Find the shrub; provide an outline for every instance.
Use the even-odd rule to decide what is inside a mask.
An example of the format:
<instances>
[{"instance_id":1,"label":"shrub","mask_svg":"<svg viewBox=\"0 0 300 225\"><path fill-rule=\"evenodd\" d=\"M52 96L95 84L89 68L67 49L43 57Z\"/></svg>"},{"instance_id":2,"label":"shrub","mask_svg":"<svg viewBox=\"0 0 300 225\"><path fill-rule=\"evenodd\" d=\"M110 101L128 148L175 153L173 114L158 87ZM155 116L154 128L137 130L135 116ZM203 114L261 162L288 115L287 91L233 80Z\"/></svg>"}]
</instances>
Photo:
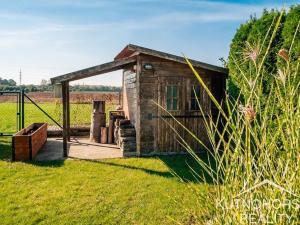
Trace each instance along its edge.
<instances>
[{"instance_id":1,"label":"shrub","mask_svg":"<svg viewBox=\"0 0 300 225\"><path fill-rule=\"evenodd\" d=\"M231 67L234 72L233 77L240 76L240 90L236 99L228 98L225 103L226 110L217 102L193 66L188 62L196 77L220 112L217 120L205 119L206 128L211 141L212 149L206 151L209 155L207 162L198 157L182 137L178 136L179 141L195 159L199 165L210 177L213 183L209 196L199 193L199 197L207 203L196 216L198 224L265 224L269 223L278 224L299 224L300 192L300 134L299 130L300 124L300 95L299 91L300 85L299 78L299 60L295 64L295 68L291 69L291 55L294 50L279 49L276 54L283 62L279 65L277 74L269 82L269 91L264 93L264 76L273 76L273 70L266 70L266 61L275 57L272 47L278 36L276 32L281 32L282 17L285 15L283 11L270 25L269 32L264 38L266 45L258 45L256 49L251 49L256 53L255 60L245 54L240 55L241 60L235 60ZM299 25L293 32L292 43L298 42ZM201 174L194 174L205 183L208 179ZM204 145L198 138L191 134L199 142ZM248 63L243 67L242 62ZM253 82L249 82L249 76ZM275 67L277 62L273 62Z\"/></svg>"},{"instance_id":2,"label":"shrub","mask_svg":"<svg viewBox=\"0 0 300 225\"><path fill-rule=\"evenodd\" d=\"M228 60L228 67L230 71L230 84L234 84L234 86L229 87L229 94L234 97L237 89L249 84L249 81L252 81L256 73L255 68L255 61L264 56L261 52L265 51L268 46L268 41L271 37L272 34L274 34L273 40L270 46L261 69L266 75L261 77L263 86L262 93L267 96L270 91L270 89L282 60L277 55L278 51L283 48L288 48L291 44L292 40L300 18L300 5L290 7L290 11L280 13L280 12L276 10L269 11L265 10L260 18L252 17L244 24L239 27L232 41L230 48L230 52ZM299 58L300 46L299 41L294 44L293 51L290 55L291 66L295 67L297 59ZM273 33L275 22L273 21L278 21L279 16L281 17L280 22L278 25L276 34ZM241 79L243 75L239 70L247 70L246 79ZM300 37L299 33L295 40L299 40ZM252 62L251 62L246 59L252 59ZM244 83L239 81L244 80Z\"/></svg>"}]
</instances>

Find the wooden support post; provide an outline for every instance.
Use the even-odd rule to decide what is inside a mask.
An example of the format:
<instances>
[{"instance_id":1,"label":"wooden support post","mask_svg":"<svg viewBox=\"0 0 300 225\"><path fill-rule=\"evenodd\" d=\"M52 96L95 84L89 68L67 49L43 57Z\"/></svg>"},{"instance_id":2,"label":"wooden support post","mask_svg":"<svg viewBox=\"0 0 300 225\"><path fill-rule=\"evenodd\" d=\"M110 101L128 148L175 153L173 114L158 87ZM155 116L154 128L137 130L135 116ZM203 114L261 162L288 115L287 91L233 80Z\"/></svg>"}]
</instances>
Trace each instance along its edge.
<instances>
[{"instance_id":1,"label":"wooden support post","mask_svg":"<svg viewBox=\"0 0 300 225\"><path fill-rule=\"evenodd\" d=\"M96 112L105 113L105 101L101 101L95 100L93 102L93 112Z\"/></svg>"},{"instance_id":2,"label":"wooden support post","mask_svg":"<svg viewBox=\"0 0 300 225\"><path fill-rule=\"evenodd\" d=\"M68 112L67 107L68 109L67 105L68 101L67 100L67 95L68 87L67 89L68 84L67 82L63 82L62 85L62 95L63 113L63 155L64 157L68 157L68 132L67 117Z\"/></svg>"},{"instance_id":3,"label":"wooden support post","mask_svg":"<svg viewBox=\"0 0 300 225\"><path fill-rule=\"evenodd\" d=\"M67 124L67 136L69 142L70 140L70 133L71 135L70 128L70 97L69 82L67 82L66 85L66 99L67 115L66 114L67 118L66 116Z\"/></svg>"}]
</instances>

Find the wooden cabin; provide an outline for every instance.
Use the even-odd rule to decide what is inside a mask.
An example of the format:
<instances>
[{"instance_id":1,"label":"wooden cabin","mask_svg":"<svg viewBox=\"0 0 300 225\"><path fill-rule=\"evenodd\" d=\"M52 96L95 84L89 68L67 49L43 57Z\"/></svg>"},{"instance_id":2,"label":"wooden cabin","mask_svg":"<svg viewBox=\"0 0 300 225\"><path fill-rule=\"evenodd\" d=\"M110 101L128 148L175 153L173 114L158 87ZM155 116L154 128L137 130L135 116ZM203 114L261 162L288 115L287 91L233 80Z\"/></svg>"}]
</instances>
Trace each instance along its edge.
<instances>
[{"instance_id":1,"label":"wooden cabin","mask_svg":"<svg viewBox=\"0 0 300 225\"><path fill-rule=\"evenodd\" d=\"M123 70L122 107L125 116L133 126L136 132L136 149L134 150L136 155L166 154L183 152L185 151L180 142L180 135L195 151L202 147L171 117L173 116L205 143L209 145L209 140L206 133L204 123L204 118L210 115L215 116L217 112L208 95L201 86L184 58L170 54L134 45L129 44L118 54L112 62L85 69L60 76L51 79L52 84L61 84L64 109L64 134L65 148L69 134L69 82L121 69ZM218 101L221 102L225 95L225 86L228 73L227 69L193 60L190 61ZM198 101L200 103L203 113L199 108Z\"/></svg>"}]
</instances>

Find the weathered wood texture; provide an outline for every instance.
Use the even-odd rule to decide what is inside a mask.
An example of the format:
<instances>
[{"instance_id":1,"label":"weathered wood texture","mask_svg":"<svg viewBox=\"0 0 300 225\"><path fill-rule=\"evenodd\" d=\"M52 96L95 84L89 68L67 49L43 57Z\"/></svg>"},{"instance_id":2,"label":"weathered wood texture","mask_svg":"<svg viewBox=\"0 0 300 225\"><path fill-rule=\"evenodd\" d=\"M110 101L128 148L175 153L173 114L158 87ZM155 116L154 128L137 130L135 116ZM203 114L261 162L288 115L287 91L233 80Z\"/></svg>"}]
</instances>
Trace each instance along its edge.
<instances>
[{"instance_id":1,"label":"weathered wood texture","mask_svg":"<svg viewBox=\"0 0 300 225\"><path fill-rule=\"evenodd\" d=\"M115 60L120 60L138 53L147 55L152 56L163 59L179 63L186 64L186 59L183 57L178 56L164 52L159 51L152 49L147 48L140 46L129 44L115 57ZM189 61L196 67L200 67L200 68L209 70L225 74L228 74L228 69L221 67L205 63L195 60L190 59Z\"/></svg>"},{"instance_id":2,"label":"weathered wood texture","mask_svg":"<svg viewBox=\"0 0 300 225\"><path fill-rule=\"evenodd\" d=\"M69 94L68 95L69 89L69 83L67 82L63 82L62 85L62 94L63 112L63 150L63 156L66 157L68 156L68 148L69 130L69 117L68 113L70 113L68 103L69 105L69 98L68 100Z\"/></svg>"},{"instance_id":3,"label":"weathered wood texture","mask_svg":"<svg viewBox=\"0 0 300 225\"><path fill-rule=\"evenodd\" d=\"M134 126L136 125L137 105L137 89L136 82L137 82L136 77L136 73L133 69L133 66L132 69L124 70L123 75L123 100L122 104L125 115L127 119L129 119Z\"/></svg>"},{"instance_id":4,"label":"weathered wood texture","mask_svg":"<svg viewBox=\"0 0 300 225\"><path fill-rule=\"evenodd\" d=\"M136 138L134 137L120 137L120 144L119 146L120 148L123 152L126 157L126 153L131 152L136 152Z\"/></svg>"},{"instance_id":5,"label":"weathered wood texture","mask_svg":"<svg viewBox=\"0 0 300 225\"><path fill-rule=\"evenodd\" d=\"M134 126L132 125L130 120L129 120L123 119L125 120L118 120L117 124L118 128L117 127L118 132L117 137L118 135L118 145L123 152L124 156L125 155L126 157L127 153L132 153L132 152L136 153L136 132Z\"/></svg>"},{"instance_id":6,"label":"weathered wood texture","mask_svg":"<svg viewBox=\"0 0 300 225\"><path fill-rule=\"evenodd\" d=\"M121 137L135 137L136 133L134 127L130 128L121 129L120 128L119 133Z\"/></svg>"},{"instance_id":7,"label":"weathered wood texture","mask_svg":"<svg viewBox=\"0 0 300 225\"><path fill-rule=\"evenodd\" d=\"M95 100L93 102L93 112L96 112L105 113L105 101L101 101Z\"/></svg>"},{"instance_id":8,"label":"weathered wood texture","mask_svg":"<svg viewBox=\"0 0 300 225\"><path fill-rule=\"evenodd\" d=\"M109 114L109 122L108 139L108 143L113 144L111 143L116 143L115 130L116 129L117 129L115 125L117 119L120 120L125 118L124 111L120 110L115 110L117 111L110 111Z\"/></svg>"},{"instance_id":9,"label":"weathered wood texture","mask_svg":"<svg viewBox=\"0 0 300 225\"><path fill-rule=\"evenodd\" d=\"M193 89L193 85L200 85L193 73L187 65L158 58L144 55L140 57L141 71L138 75L139 77L137 103L139 114L138 116L140 127L139 133L137 133L137 144L141 155L146 154L170 152L178 152L185 151L179 141L179 136L185 139L192 149L197 150L201 150L201 145L188 134L184 130L170 115L158 106L166 108L166 87L169 85L174 85L178 87L178 110L170 111L172 115L198 137L204 143L209 147L209 140L205 129L204 118L211 114L211 102L209 96L201 86L201 94L199 100L203 113L199 110L191 110L191 93ZM198 68L198 72L208 87L214 92L219 93L218 100L222 100L223 92L218 89L223 83L223 75L218 73ZM147 63L153 64L153 70L144 70L143 65ZM212 81L218 84L216 88L212 89Z\"/></svg>"},{"instance_id":10,"label":"weathered wood texture","mask_svg":"<svg viewBox=\"0 0 300 225\"><path fill-rule=\"evenodd\" d=\"M93 112L91 115L91 122L90 137L90 141L98 143L100 143L101 131L101 127L105 127L106 125L106 115L105 113L97 112Z\"/></svg>"},{"instance_id":11,"label":"weathered wood texture","mask_svg":"<svg viewBox=\"0 0 300 225\"><path fill-rule=\"evenodd\" d=\"M103 144L107 144L108 138L108 127L101 127L101 143Z\"/></svg>"},{"instance_id":12,"label":"weathered wood texture","mask_svg":"<svg viewBox=\"0 0 300 225\"><path fill-rule=\"evenodd\" d=\"M108 126L108 144L112 144L114 141L114 124L113 119L110 118Z\"/></svg>"},{"instance_id":13,"label":"weathered wood texture","mask_svg":"<svg viewBox=\"0 0 300 225\"><path fill-rule=\"evenodd\" d=\"M105 127L106 125L105 103L105 101L93 101L93 110L91 116L91 122L90 137L90 141L98 143L102 142L101 141L101 127Z\"/></svg>"},{"instance_id":14,"label":"weathered wood texture","mask_svg":"<svg viewBox=\"0 0 300 225\"><path fill-rule=\"evenodd\" d=\"M72 81L87 78L96 75L98 75L122 69L127 65L134 64L136 61L136 57L131 57L133 58L129 58L121 60L117 60L99 65L92 67L73 72L63 75L52 78L51 79L51 83L54 84L59 83Z\"/></svg>"},{"instance_id":15,"label":"weathered wood texture","mask_svg":"<svg viewBox=\"0 0 300 225\"><path fill-rule=\"evenodd\" d=\"M191 70L187 64L185 58L159 51L129 44L115 57L114 61L60 76L51 79L52 84L61 83L62 87L64 122L63 130L64 144L64 155L67 156L67 144L69 119L68 98L68 82L121 69L124 69L123 76L122 103L125 116L130 121L135 130L136 146L136 151L137 155L144 155L156 153L177 152L185 150L179 142L179 136L185 139L192 149L197 150L201 148L198 142L185 133L182 127L162 109L158 105L164 108L172 102L171 104L177 106L170 113L177 118L179 122L196 135L204 144L209 145L209 140L205 131L204 119L209 116L215 117L217 110L212 104L205 90L201 87L197 88L202 111L195 107L196 103L193 90L193 85L199 84ZM193 60L189 60L193 65L216 98L220 103L224 98L224 94L226 79L228 75L228 69ZM108 141L112 142L115 137L116 142L120 142L118 135L121 128L117 125L113 129L114 121L109 121ZM167 97L167 90L171 86L176 86L175 90L178 95L176 99ZM144 68L144 64L151 64L153 68L148 70ZM125 143L129 141L121 141Z\"/></svg>"},{"instance_id":16,"label":"weathered wood texture","mask_svg":"<svg viewBox=\"0 0 300 225\"><path fill-rule=\"evenodd\" d=\"M65 98L66 102L66 119L67 135L67 140L70 141L70 137L71 133L70 128L70 87L69 83L67 83L66 88L66 100Z\"/></svg>"}]
</instances>

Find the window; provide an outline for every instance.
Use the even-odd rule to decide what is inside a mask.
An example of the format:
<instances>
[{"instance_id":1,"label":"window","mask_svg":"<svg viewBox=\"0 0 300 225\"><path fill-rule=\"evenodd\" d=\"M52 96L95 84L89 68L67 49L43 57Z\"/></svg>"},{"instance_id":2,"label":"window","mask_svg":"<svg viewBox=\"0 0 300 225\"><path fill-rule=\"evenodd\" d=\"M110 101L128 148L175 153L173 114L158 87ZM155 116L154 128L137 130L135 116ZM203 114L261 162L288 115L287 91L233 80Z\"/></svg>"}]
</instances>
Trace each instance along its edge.
<instances>
[{"instance_id":1,"label":"window","mask_svg":"<svg viewBox=\"0 0 300 225\"><path fill-rule=\"evenodd\" d=\"M193 85L191 89L191 110L200 110L199 106L201 94L201 90L200 85Z\"/></svg>"},{"instance_id":2,"label":"window","mask_svg":"<svg viewBox=\"0 0 300 225\"><path fill-rule=\"evenodd\" d=\"M166 98L167 105L167 110L178 110L178 86L174 85L168 85L167 88L166 92L168 93L166 93L167 99Z\"/></svg>"}]
</instances>

